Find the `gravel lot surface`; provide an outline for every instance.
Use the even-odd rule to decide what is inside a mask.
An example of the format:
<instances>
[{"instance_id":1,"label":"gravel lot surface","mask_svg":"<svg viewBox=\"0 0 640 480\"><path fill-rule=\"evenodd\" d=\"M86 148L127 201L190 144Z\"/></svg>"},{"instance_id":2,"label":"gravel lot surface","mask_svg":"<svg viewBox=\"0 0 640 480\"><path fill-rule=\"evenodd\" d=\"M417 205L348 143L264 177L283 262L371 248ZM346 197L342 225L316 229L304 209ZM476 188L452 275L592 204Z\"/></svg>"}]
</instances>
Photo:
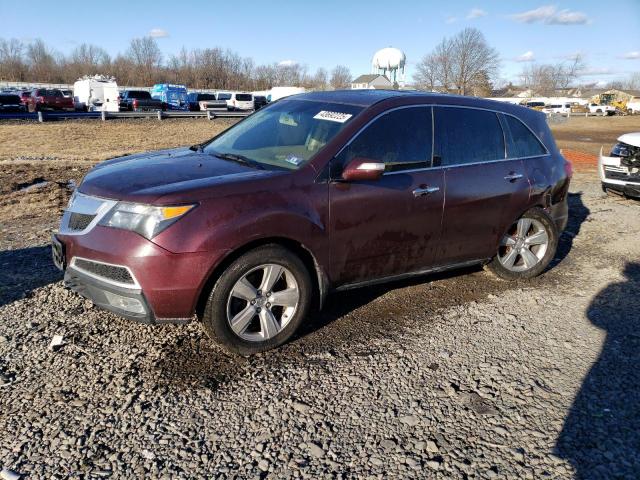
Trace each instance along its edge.
<instances>
[{"instance_id":1,"label":"gravel lot surface","mask_svg":"<svg viewBox=\"0 0 640 480\"><path fill-rule=\"evenodd\" d=\"M46 221L35 213L0 226L0 467L33 478L265 478L542 478L640 478L640 371L640 332L636 331L640 317L640 202L604 196L593 172L576 173L571 191L571 219L552 269L531 282L506 283L478 269L433 276L330 296L326 310L313 316L297 340L278 350L246 359L228 355L205 337L199 325L150 327L133 323L101 311L61 286L60 276L50 264L46 238L57 218ZM50 198L52 211L64 186L46 185L24 193L10 192L17 205L29 205L17 195L38 195L39 202ZM49 348L54 335L63 335L63 346Z\"/></svg>"}]
</instances>

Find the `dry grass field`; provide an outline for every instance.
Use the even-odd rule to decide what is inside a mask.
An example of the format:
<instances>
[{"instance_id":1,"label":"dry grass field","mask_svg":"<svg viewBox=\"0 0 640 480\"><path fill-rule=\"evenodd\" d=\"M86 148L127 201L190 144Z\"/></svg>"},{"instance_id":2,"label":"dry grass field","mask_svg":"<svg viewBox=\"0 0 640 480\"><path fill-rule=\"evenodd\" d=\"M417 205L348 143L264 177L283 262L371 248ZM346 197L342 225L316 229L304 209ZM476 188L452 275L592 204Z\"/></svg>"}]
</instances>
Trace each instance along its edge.
<instances>
[{"instance_id":1,"label":"dry grass field","mask_svg":"<svg viewBox=\"0 0 640 480\"><path fill-rule=\"evenodd\" d=\"M0 161L13 160L64 160L96 162L117 156L143 151L192 144L204 141L231 125L236 120L221 120L209 121L202 119L174 119L159 121L151 119L117 120L102 122L94 120L64 121L44 123L24 122L0 123Z\"/></svg>"}]
</instances>

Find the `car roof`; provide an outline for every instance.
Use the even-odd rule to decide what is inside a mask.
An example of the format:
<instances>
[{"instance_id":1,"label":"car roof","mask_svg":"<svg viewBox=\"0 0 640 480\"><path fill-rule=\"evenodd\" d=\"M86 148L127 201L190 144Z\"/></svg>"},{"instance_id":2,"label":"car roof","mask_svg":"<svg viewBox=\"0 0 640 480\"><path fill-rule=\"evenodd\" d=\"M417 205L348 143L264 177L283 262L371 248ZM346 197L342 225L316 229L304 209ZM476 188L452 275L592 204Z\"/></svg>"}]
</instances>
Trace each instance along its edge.
<instances>
[{"instance_id":1,"label":"car roof","mask_svg":"<svg viewBox=\"0 0 640 480\"><path fill-rule=\"evenodd\" d=\"M346 90L324 91L318 91L299 94L295 95L296 99L334 103L342 103L366 107L390 98L406 95L411 93L415 94L415 91L385 90L363 89L357 90ZM419 92L424 94L426 92Z\"/></svg>"},{"instance_id":2,"label":"car roof","mask_svg":"<svg viewBox=\"0 0 640 480\"><path fill-rule=\"evenodd\" d=\"M333 103L339 103L365 107L366 108L383 101L394 100L401 100L403 105L409 104L414 101L418 104L428 103L459 106L473 107L513 114L520 117L531 117L545 114L523 106L477 97L410 90L388 90L361 89L357 90L339 90L324 92L318 91L299 94L284 98Z\"/></svg>"}]
</instances>

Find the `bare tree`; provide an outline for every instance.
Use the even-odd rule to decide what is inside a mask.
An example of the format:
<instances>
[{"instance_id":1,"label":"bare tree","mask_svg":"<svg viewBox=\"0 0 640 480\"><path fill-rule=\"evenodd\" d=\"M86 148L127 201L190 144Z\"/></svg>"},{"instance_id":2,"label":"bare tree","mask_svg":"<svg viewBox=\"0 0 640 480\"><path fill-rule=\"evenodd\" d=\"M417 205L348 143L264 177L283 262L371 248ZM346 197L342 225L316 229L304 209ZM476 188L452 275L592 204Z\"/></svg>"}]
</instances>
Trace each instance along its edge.
<instances>
[{"instance_id":1,"label":"bare tree","mask_svg":"<svg viewBox=\"0 0 640 480\"><path fill-rule=\"evenodd\" d=\"M348 67L342 65L338 65L332 70L331 74L330 85L335 89L343 89L349 87L352 79L351 73Z\"/></svg>"},{"instance_id":2,"label":"bare tree","mask_svg":"<svg viewBox=\"0 0 640 480\"><path fill-rule=\"evenodd\" d=\"M496 74L499 66L499 57L497 51L488 45L482 33L474 28L466 28L452 38L445 38L428 54L418 63L414 79L420 88L447 91L454 90L463 95L486 91L492 77Z\"/></svg>"},{"instance_id":3,"label":"bare tree","mask_svg":"<svg viewBox=\"0 0 640 480\"><path fill-rule=\"evenodd\" d=\"M520 75L522 80L523 85L539 95L554 95L558 89L564 89L569 87L571 83L578 79L585 66L582 55L577 54L566 61L555 64L532 64L524 68Z\"/></svg>"},{"instance_id":4,"label":"bare tree","mask_svg":"<svg viewBox=\"0 0 640 480\"><path fill-rule=\"evenodd\" d=\"M499 66L499 56L496 50L488 45L483 35L478 29L472 28L466 28L453 38L451 50L452 58L451 69L453 82L457 89L458 93L465 95L470 92L472 88L485 80L495 74Z\"/></svg>"},{"instance_id":5,"label":"bare tree","mask_svg":"<svg viewBox=\"0 0 640 480\"><path fill-rule=\"evenodd\" d=\"M622 89L636 90L640 90L640 72L634 72L629 75L627 79L622 82Z\"/></svg>"},{"instance_id":6,"label":"bare tree","mask_svg":"<svg viewBox=\"0 0 640 480\"><path fill-rule=\"evenodd\" d=\"M5 40L0 38L0 79L3 79L11 81L24 81L27 70L27 65L25 64L23 56L24 52L24 45L19 40L15 39Z\"/></svg>"},{"instance_id":7,"label":"bare tree","mask_svg":"<svg viewBox=\"0 0 640 480\"><path fill-rule=\"evenodd\" d=\"M311 77L310 87L319 90L326 90L328 83L328 73L326 69L322 68L318 68L312 78Z\"/></svg>"},{"instance_id":8,"label":"bare tree","mask_svg":"<svg viewBox=\"0 0 640 480\"><path fill-rule=\"evenodd\" d=\"M56 60L54 52L47 47L45 43L41 39L37 39L28 45L26 49L26 54L30 70L33 76L43 82L54 82L57 78L59 74L57 70Z\"/></svg>"},{"instance_id":9,"label":"bare tree","mask_svg":"<svg viewBox=\"0 0 640 480\"><path fill-rule=\"evenodd\" d=\"M111 59L107 52L100 47L89 44L81 44L73 50L69 57L65 61L67 65L65 78L74 80L84 75L90 75L98 73L105 73L109 67Z\"/></svg>"},{"instance_id":10,"label":"bare tree","mask_svg":"<svg viewBox=\"0 0 640 480\"><path fill-rule=\"evenodd\" d=\"M160 68L162 60L162 54L155 40L151 37L143 37L131 40L126 56L136 70L134 77L141 83L146 85L151 84L158 69Z\"/></svg>"}]
</instances>

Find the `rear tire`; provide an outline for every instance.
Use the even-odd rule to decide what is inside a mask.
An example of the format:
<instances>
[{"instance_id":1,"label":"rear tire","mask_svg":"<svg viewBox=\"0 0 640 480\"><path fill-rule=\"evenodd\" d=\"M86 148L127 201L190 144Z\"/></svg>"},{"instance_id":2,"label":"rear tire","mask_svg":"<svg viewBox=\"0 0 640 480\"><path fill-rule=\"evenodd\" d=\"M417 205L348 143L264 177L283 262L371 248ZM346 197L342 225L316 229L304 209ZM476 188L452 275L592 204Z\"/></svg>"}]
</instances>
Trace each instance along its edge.
<instances>
[{"instance_id":1,"label":"rear tire","mask_svg":"<svg viewBox=\"0 0 640 480\"><path fill-rule=\"evenodd\" d=\"M542 208L533 208L525 213L522 217L512 224L501 240L496 256L486 265L487 269L500 278L507 280L529 279L540 275L547 267L555 255L557 249L559 237L558 229L553 220Z\"/></svg>"},{"instance_id":2,"label":"rear tire","mask_svg":"<svg viewBox=\"0 0 640 480\"><path fill-rule=\"evenodd\" d=\"M285 343L291 338L307 315L312 297L312 283L309 271L299 257L282 246L273 244L259 247L246 253L231 263L217 280L209 296L202 318L203 327L208 336L222 345L229 351L242 355L249 355L273 349Z\"/></svg>"}]
</instances>

